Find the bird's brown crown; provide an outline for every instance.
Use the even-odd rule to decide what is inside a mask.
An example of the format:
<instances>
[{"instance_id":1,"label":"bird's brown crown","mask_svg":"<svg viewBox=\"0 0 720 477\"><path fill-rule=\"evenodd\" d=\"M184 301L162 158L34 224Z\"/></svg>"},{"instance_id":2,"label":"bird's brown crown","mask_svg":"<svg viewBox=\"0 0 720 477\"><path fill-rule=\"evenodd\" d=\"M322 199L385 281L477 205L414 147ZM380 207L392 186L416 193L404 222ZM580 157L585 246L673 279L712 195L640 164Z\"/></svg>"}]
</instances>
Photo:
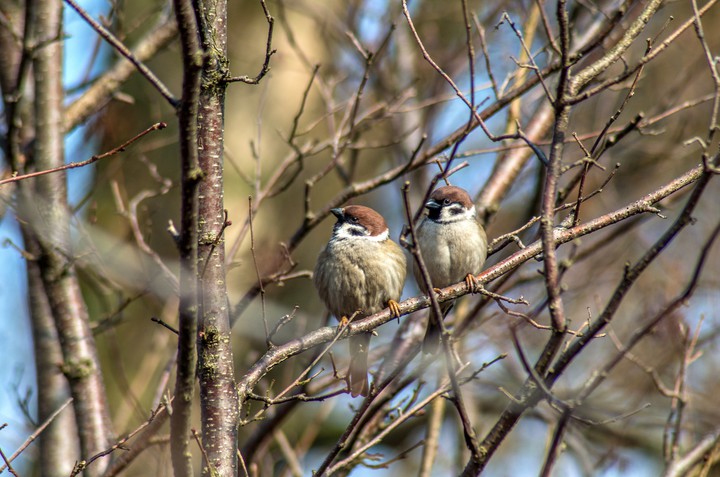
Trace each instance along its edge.
<instances>
[{"instance_id":1,"label":"bird's brown crown","mask_svg":"<svg viewBox=\"0 0 720 477\"><path fill-rule=\"evenodd\" d=\"M367 229L371 236L376 236L381 234L386 231L388 227L383 217L377 212L371 208L360 205L350 205L343 208L343 212L345 221L358 223Z\"/></svg>"},{"instance_id":2,"label":"bird's brown crown","mask_svg":"<svg viewBox=\"0 0 720 477\"><path fill-rule=\"evenodd\" d=\"M437 189L430 195L430 199L442 205L447 199L447 203L459 203L466 208L471 208L474 204L466 190L456 186L444 186Z\"/></svg>"}]
</instances>

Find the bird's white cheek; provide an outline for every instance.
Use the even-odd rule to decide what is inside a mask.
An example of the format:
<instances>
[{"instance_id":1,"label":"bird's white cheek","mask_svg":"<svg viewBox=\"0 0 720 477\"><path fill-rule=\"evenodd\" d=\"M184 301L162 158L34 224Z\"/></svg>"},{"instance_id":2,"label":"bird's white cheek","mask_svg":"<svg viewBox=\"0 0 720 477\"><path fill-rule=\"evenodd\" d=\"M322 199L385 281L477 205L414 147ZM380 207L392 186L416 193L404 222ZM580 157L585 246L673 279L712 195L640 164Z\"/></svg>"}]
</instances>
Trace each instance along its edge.
<instances>
[{"instance_id":1,"label":"bird's white cheek","mask_svg":"<svg viewBox=\"0 0 720 477\"><path fill-rule=\"evenodd\" d=\"M369 234L366 228L358 224L344 223L333 230L333 239L365 240L372 242L382 242L388 238L389 232L387 229L379 234L374 236Z\"/></svg>"}]
</instances>

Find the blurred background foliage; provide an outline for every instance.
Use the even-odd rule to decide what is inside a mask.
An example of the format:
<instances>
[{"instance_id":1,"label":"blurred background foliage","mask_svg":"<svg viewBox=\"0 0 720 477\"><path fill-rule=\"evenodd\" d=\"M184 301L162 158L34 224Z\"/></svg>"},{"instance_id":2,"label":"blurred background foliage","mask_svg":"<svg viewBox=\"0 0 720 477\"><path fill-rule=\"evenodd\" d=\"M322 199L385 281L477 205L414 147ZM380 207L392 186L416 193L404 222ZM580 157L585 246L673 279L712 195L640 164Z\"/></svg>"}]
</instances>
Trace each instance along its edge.
<instances>
[{"instance_id":1,"label":"blurred background foliage","mask_svg":"<svg viewBox=\"0 0 720 477\"><path fill-rule=\"evenodd\" d=\"M311 211L316 211L350 183L369 179L408 161L424 134L429 147L468 122L468 110L422 57L396 1L269 1L268 8L276 20L270 73L256 86L234 84L227 89L225 204L233 224L226 232L227 251L234 250L228 275L230 307L234 307L257 280L249 233L236 244L248 217L249 197L254 199L280 166L300 148L307 151L296 179L282 192L261 202L253 221L255 260L263 277L285 262L283 247L303 221L305 185L335 161L335 167L314 184L309 194ZM149 320L153 315L175 325L178 305L166 278L137 247L125 209L142 194L148 195L137 204L137 222L147 243L177 272L176 248L167 226L179 223L179 157L175 114L144 78L135 75L92 122L86 133L101 152L114 147L155 121L166 121L170 127L143 140L124 154L97 164L80 231L94 245L83 273L84 295L94 320L116 431L122 435L138 426L166 392L175 346L174 335ZM698 146L689 140L707 135L712 101L694 102L712 95L715 87L698 40L691 27L646 68L614 128L642 113L645 123L607 151L599 161L608 171L591 168L585 191L599 188L616 163L621 167L598 195L583 205L581 219L585 221L626 205L699 163ZM672 399L658 392L650 372L626 359L577 412L596 425L572 421L555 475L658 475L662 466L663 430L671 413ZM720 391L717 375L720 250L716 248L710 255L696 295L689 304L664 320L631 354L671 390L684 360L684 335L698 334L698 357L687 370L682 445L690 445L720 422L714 399ZM718 219L718 184L715 180L694 215L696 222L679 236L637 282L605 336L592 343L553 388L558 397L570 399L631 333L683 289L701 248ZM613 226L561 247L559 256L569 267L563 278L565 311L574 330L600 313L623 274L625 263L636 261L669 225L685 201L678 193L661 203L665 219L649 214ZM517 320L493 304L482 308L458 347L476 367L504 352L509 355L463 388L479 436L485 434L509 400L503 391L512 392L527 378L510 340L509 325ZM263 313L271 327L283 316L294 312L294 319L273 338L277 344L322 326L327 318L309 279L301 278L267 286L263 306L259 297L238 319L233 330L238 376L266 351ZM299 406L260 453L259 475L284 475L291 471L282 447L283 438L299 448L303 475L309 475L345 428L359 402L344 395ZM429 53L465 92L471 86L461 2L415 0L409 5L413 20ZM507 1L492 4L471 0L468 7L484 28L490 63L497 83L513 86L521 75L534 74L515 65L522 49L503 12L522 30L535 1ZM493 459L486 475L537 475L557 416L543 403L527 415ZM255 76L263 62L267 27L259 1L229 2L230 68L233 74ZM487 226L490 239L514 230L539 213L544 168L532 158ZM429 164L351 201L380 209L397 239L404 222L400 185L410 181L413 205L417 208L438 166ZM477 196L494 167L516 143L492 143L478 127L465 139L458 151L468 166L449 179ZM633 78L574 107L570 125L587 147L620 106ZM112 23L122 39L130 45L167 13L167 2L130 0L112 4ZM611 77L644 55L647 37L658 43L693 14L689 1L668 1L628 53L601 77ZM526 313L546 299L541 262L529 261L505 284L503 294L528 299L530 307L511 306ZM454 411L447 407L436 475L455 475L467 459ZM389 459L423 439L426 420L422 415L408 421L372 451ZM330 233L331 219L310 232L291 254L297 271L310 270ZM176 41L147 63L174 92L180 92L182 73ZM157 448L145 453L126 475L171 475L168 449L161 439ZM570 1L574 41L578 41L598 11L611 11L615 2ZM309 361L303 354L278 367L262 383L256 394L284 389ZM480 110L495 102L475 27L475 100ZM346 119L366 65L358 46L377 53L370 68L351 138L339 127ZM547 100L540 86L521 97L519 123L526 130ZM720 52L720 8L713 7L702 19L711 52ZM522 323L520 335L527 356L536 356L549 333ZM540 68L549 62L547 41L538 25L530 47ZM407 458L391 464L390 471L404 476L417 472L418 448ZM632 2L628 13L602 46L609 48L642 7L643 2ZM388 323L373 343L379 362L399 324ZM507 107L486 122L495 135L506 130ZM445 367L429 366L421 396L435 386ZM315 388L341 384L328 376L333 366L326 357ZM464 297L455 308L455 317L471 312L480 297ZM582 149L571 141L563 158L567 165L583 158ZM240 428L240 448L264 422L256 421ZM493 264L517 250L513 244L489 258ZM339 369L344 369L344 346L333 352ZM536 239L536 227L521 234L526 244ZM120 274L106 270L119 260L127 267ZM417 296L417 286L408 282L404 297ZM544 5L554 29L554 1ZM606 50L596 48L584 61L589 62ZM543 309L535 320L547 325L547 311ZM412 387L394 402L399 405L412 394ZM547 151L549 133L539 145ZM287 141L296 126L294 145Z\"/></svg>"}]
</instances>

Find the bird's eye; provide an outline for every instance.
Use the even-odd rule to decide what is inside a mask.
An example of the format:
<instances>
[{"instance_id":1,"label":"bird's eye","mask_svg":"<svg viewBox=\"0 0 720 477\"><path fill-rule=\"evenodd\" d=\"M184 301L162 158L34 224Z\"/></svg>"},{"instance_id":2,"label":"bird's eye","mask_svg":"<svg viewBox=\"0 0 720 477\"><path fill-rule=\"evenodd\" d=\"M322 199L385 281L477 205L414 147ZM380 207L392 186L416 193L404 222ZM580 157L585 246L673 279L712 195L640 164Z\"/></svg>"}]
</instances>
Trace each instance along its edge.
<instances>
[{"instance_id":1,"label":"bird's eye","mask_svg":"<svg viewBox=\"0 0 720 477\"><path fill-rule=\"evenodd\" d=\"M444 199L443 200L443 205L449 205L451 203L450 199L446 198Z\"/></svg>"},{"instance_id":2,"label":"bird's eye","mask_svg":"<svg viewBox=\"0 0 720 477\"><path fill-rule=\"evenodd\" d=\"M350 222L354 223L358 223L358 218L354 216L350 216L349 218Z\"/></svg>"}]
</instances>

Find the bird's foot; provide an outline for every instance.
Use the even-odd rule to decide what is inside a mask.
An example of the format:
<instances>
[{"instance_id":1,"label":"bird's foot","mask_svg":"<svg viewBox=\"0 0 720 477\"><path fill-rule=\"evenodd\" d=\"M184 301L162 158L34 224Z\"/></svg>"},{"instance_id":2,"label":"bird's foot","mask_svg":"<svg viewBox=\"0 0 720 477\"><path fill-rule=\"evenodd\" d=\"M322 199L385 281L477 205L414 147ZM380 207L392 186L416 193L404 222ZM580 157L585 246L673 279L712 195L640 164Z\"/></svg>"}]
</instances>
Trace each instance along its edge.
<instances>
[{"instance_id":1,"label":"bird's foot","mask_svg":"<svg viewBox=\"0 0 720 477\"><path fill-rule=\"evenodd\" d=\"M390 310L391 314L394 318L399 318L401 314L399 304L397 301L393 300L389 300L387 305Z\"/></svg>"},{"instance_id":2,"label":"bird's foot","mask_svg":"<svg viewBox=\"0 0 720 477\"><path fill-rule=\"evenodd\" d=\"M465 278L465 282L467 286L471 293L477 293L481 287L477 279L474 275L469 273L470 274L467 274Z\"/></svg>"}]
</instances>

